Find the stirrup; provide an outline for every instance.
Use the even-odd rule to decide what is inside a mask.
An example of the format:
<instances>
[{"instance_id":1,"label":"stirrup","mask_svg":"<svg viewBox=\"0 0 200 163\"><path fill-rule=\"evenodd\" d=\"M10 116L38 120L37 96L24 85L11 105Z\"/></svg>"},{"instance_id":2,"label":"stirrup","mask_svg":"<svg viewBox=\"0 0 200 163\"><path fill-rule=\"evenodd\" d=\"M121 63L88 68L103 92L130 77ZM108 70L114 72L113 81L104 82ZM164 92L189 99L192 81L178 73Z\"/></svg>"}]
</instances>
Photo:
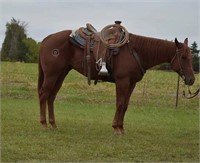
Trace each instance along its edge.
<instances>
[{"instance_id":1,"label":"stirrup","mask_svg":"<svg viewBox=\"0 0 200 163\"><path fill-rule=\"evenodd\" d=\"M104 62L102 62L102 66L100 71L99 71L98 75L103 76L108 76L109 74L106 67L106 63Z\"/></svg>"}]
</instances>

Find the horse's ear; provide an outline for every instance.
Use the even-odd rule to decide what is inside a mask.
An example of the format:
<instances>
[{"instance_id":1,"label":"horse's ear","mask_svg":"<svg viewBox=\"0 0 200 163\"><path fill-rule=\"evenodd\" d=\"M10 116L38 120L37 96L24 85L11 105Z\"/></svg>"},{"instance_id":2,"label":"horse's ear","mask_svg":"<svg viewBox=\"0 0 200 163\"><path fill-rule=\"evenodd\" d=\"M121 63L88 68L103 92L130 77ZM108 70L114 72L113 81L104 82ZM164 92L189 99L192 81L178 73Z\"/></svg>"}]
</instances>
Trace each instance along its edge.
<instances>
[{"instance_id":1,"label":"horse's ear","mask_svg":"<svg viewBox=\"0 0 200 163\"><path fill-rule=\"evenodd\" d=\"M188 39L187 37L184 41L184 45L185 43L188 47Z\"/></svg>"},{"instance_id":2,"label":"horse's ear","mask_svg":"<svg viewBox=\"0 0 200 163\"><path fill-rule=\"evenodd\" d=\"M178 40L177 39L176 37L175 39L175 43L178 48L180 44Z\"/></svg>"}]
</instances>

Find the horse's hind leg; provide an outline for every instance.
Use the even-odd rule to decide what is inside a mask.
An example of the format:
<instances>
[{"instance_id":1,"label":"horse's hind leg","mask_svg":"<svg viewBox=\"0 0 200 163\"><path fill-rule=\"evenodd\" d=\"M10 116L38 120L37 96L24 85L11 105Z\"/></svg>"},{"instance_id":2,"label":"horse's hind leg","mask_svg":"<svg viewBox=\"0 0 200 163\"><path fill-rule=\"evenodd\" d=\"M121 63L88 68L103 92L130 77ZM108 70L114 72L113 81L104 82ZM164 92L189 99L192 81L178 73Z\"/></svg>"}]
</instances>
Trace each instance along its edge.
<instances>
[{"instance_id":1,"label":"horse's hind leg","mask_svg":"<svg viewBox=\"0 0 200 163\"><path fill-rule=\"evenodd\" d=\"M46 93L41 89L39 93L40 107L40 123L44 126L42 127L47 128L46 115L46 102L47 96L46 98Z\"/></svg>"},{"instance_id":2,"label":"horse's hind leg","mask_svg":"<svg viewBox=\"0 0 200 163\"><path fill-rule=\"evenodd\" d=\"M44 80L41 87L39 91L40 109L40 121L44 128L48 127L47 126L46 115L46 106L47 100L49 96L51 91L55 84L57 80L57 75L53 76L47 77L45 75Z\"/></svg>"},{"instance_id":3,"label":"horse's hind leg","mask_svg":"<svg viewBox=\"0 0 200 163\"><path fill-rule=\"evenodd\" d=\"M52 126L53 128L57 128L56 121L55 123L54 108L54 101L58 92L61 87L64 80L64 79L68 73L71 69L72 68L68 68L66 71L61 74L60 75L57 80L56 84L55 84L53 89L49 95L47 102L48 102L48 106L49 118L49 122Z\"/></svg>"}]
</instances>

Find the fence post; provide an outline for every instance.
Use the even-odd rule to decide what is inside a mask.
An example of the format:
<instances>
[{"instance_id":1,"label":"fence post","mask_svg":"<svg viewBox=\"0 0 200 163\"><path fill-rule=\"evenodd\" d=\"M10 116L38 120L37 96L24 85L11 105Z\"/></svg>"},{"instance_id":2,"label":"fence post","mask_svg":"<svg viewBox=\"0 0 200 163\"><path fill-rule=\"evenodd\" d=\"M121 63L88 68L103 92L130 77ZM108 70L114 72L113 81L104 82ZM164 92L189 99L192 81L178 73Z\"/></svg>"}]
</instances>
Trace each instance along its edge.
<instances>
[{"instance_id":1,"label":"fence post","mask_svg":"<svg viewBox=\"0 0 200 163\"><path fill-rule=\"evenodd\" d=\"M176 105L175 103L176 109L178 107L178 103L179 95L179 90L180 80L180 76L178 75L177 87L176 96Z\"/></svg>"}]
</instances>

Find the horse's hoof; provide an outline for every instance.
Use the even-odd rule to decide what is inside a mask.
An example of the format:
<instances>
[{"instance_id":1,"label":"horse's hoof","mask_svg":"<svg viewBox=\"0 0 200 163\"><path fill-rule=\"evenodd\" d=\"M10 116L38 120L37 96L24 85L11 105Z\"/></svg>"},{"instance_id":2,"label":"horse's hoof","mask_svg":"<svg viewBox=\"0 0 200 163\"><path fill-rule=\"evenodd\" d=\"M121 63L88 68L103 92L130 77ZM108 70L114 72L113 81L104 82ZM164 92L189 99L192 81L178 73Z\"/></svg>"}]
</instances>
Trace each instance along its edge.
<instances>
[{"instance_id":1,"label":"horse's hoof","mask_svg":"<svg viewBox=\"0 0 200 163\"><path fill-rule=\"evenodd\" d=\"M51 124L52 128L54 129L58 129L57 125L55 124Z\"/></svg>"},{"instance_id":2,"label":"horse's hoof","mask_svg":"<svg viewBox=\"0 0 200 163\"><path fill-rule=\"evenodd\" d=\"M46 120L41 120L40 123L41 123L43 128L45 129L49 127L48 126Z\"/></svg>"},{"instance_id":3,"label":"horse's hoof","mask_svg":"<svg viewBox=\"0 0 200 163\"><path fill-rule=\"evenodd\" d=\"M115 128L114 130L114 134L117 135L123 135L124 134L124 130L120 128Z\"/></svg>"},{"instance_id":4,"label":"horse's hoof","mask_svg":"<svg viewBox=\"0 0 200 163\"><path fill-rule=\"evenodd\" d=\"M49 122L51 125L53 129L57 129L57 126L55 122Z\"/></svg>"},{"instance_id":5,"label":"horse's hoof","mask_svg":"<svg viewBox=\"0 0 200 163\"><path fill-rule=\"evenodd\" d=\"M45 129L49 128L48 127L48 125L46 124L42 124L42 127Z\"/></svg>"}]
</instances>

